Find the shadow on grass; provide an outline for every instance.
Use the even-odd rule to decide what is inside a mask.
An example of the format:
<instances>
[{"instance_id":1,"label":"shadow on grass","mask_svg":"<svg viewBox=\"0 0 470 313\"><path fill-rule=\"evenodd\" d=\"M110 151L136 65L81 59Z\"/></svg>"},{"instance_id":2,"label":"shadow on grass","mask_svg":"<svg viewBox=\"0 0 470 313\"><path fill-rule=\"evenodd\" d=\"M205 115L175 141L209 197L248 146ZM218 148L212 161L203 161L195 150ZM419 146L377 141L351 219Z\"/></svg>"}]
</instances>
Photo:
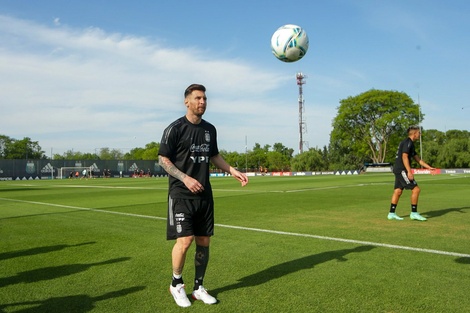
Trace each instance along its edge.
<instances>
[{"instance_id":1,"label":"shadow on grass","mask_svg":"<svg viewBox=\"0 0 470 313\"><path fill-rule=\"evenodd\" d=\"M68 248L83 246L84 245L94 244L97 242L84 242L86 243L82 243L73 245L65 245L67 244L50 246L39 247L28 249L13 251L8 252L0 253L0 261L14 258L19 257L30 256L53 252L59 251Z\"/></svg>"},{"instance_id":2,"label":"shadow on grass","mask_svg":"<svg viewBox=\"0 0 470 313\"><path fill-rule=\"evenodd\" d=\"M257 273L241 278L237 283L213 290L210 293L216 295L223 292L240 288L251 287L263 284L286 275L303 270L311 269L316 265L330 261L335 260L343 262L347 260L346 255L353 253L367 252L375 248L374 246L360 246L355 248L324 252L293 260L272 266Z\"/></svg>"},{"instance_id":3,"label":"shadow on grass","mask_svg":"<svg viewBox=\"0 0 470 313\"><path fill-rule=\"evenodd\" d=\"M470 264L470 257L459 257L461 258L457 258L455 261L456 263L465 264Z\"/></svg>"},{"instance_id":4,"label":"shadow on grass","mask_svg":"<svg viewBox=\"0 0 470 313\"><path fill-rule=\"evenodd\" d=\"M129 257L121 257L123 258L118 258L100 262L85 264L72 264L64 265L60 266L48 267L27 271L21 272L13 276L8 277L0 278L0 287L22 283L30 283L54 279L71 275L79 273L85 271L94 266L98 266L111 264L126 261L132 259Z\"/></svg>"},{"instance_id":5,"label":"shadow on grass","mask_svg":"<svg viewBox=\"0 0 470 313\"><path fill-rule=\"evenodd\" d=\"M0 191L5 192L14 192L19 191L21 192L35 190L35 191L39 190L43 190L47 189L40 186L27 186L17 185L17 187L5 188L1 188Z\"/></svg>"},{"instance_id":6,"label":"shadow on grass","mask_svg":"<svg viewBox=\"0 0 470 313\"><path fill-rule=\"evenodd\" d=\"M446 214L455 212L462 213L468 213L464 211L470 209L470 207L463 207L459 208L450 208L439 210L435 210L421 213L424 215L428 218L434 218L442 216Z\"/></svg>"},{"instance_id":7,"label":"shadow on grass","mask_svg":"<svg viewBox=\"0 0 470 313\"><path fill-rule=\"evenodd\" d=\"M1 220L17 219L22 218L27 218L39 216L52 215L67 214L79 212L83 212L83 210L74 210L72 211L68 211L56 212L46 213L30 214L22 215L12 216L1 218L0 219Z\"/></svg>"},{"instance_id":8,"label":"shadow on grass","mask_svg":"<svg viewBox=\"0 0 470 313\"><path fill-rule=\"evenodd\" d=\"M40 301L28 301L6 304L0 304L0 312L6 312L4 309L21 306L29 306L27 307L13 312L22 313L61 313L65 312L70 313L81 313L88 312L94 309L96 302L125 296L129 294L144 290L146 286L137 286L111 292L95 297L91 297L87 295L79 295L60 297L54 297Z\"/></svg>"}]
</instances>

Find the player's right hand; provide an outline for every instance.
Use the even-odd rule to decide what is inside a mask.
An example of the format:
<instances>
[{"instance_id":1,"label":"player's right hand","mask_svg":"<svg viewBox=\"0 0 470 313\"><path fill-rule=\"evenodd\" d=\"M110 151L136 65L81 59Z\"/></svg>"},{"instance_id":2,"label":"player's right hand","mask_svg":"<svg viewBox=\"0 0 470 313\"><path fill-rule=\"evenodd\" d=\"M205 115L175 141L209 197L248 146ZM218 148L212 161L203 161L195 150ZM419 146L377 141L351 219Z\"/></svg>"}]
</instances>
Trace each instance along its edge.
<instances>
[{"instance_id":1,"label":"player's right hand","mask_svg":"<svg viewBox=\"0 0 470 313\"><path fill-rule=\"evenodd\" d=\"M193 178L189 176L186 176L183 181L183 182L188 189L193 193L196 194L204 191L204 187L200 182Z\"/></svg>"}]
</instances>

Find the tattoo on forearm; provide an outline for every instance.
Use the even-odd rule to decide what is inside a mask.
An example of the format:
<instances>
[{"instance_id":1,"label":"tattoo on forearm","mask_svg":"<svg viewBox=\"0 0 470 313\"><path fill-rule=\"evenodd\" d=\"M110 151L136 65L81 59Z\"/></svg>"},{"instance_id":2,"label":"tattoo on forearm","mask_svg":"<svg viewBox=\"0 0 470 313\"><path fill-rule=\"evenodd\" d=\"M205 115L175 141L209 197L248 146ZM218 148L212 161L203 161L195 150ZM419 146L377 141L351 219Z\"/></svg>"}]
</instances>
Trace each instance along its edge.
<instances>
[{"instance_id":1,"label":"tattoo on forearm","mask_svg":"<svg viewBox=\"0 0 470 313\"><path fill-rule=\"evenodd\" d=\"M180 181L184 181L183 180L187 175L179 170L171 161L166 158L159 157L159 163L167 173L180 180Z\"/></svg>"}]
</instances>

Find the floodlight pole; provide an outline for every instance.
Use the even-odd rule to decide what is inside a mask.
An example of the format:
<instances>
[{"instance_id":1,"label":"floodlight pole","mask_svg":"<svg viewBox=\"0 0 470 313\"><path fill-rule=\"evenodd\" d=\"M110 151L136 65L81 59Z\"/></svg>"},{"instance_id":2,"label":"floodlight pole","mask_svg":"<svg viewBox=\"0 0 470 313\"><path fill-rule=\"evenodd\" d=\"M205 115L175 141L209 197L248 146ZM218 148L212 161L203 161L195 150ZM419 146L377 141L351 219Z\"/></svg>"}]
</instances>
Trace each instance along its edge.
<instances>
[{"instance_id":1,"label":"floodlight pole","mask_svg":"<svg viewBox=\"0 0 470 313\"><path fill-rule=\"evenodd\" d=\"M249 172L247 171L248 167L247 169L248 158L247 145L247 136L245 136L245 173Z\"/></svg>"},{"instance_id":2,"label":"floodlight pole","mask_svg":"<svg viewBox=\"0 0 470 313\"><path fill-rule=\"evenodd\" d=\"M424 159L423 154L423 149L422 134L422 130L421 121L422 123L421 117L421 113L420 98L418 93L418 107L419 119L420 137L420 158Z\"/></svg>"}]
</instances>

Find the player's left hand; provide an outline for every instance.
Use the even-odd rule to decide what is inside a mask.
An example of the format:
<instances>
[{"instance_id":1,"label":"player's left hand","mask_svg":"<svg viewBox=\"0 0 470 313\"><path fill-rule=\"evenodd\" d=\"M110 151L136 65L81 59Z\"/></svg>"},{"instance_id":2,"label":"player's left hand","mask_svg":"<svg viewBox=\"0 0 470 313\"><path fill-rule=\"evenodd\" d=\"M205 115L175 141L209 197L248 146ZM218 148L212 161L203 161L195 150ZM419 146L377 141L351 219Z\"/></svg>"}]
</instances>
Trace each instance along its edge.
<instances>
[{"instance_id":1,"label":"player's left hand","mask_svg":"<svg viewBox=\"0 0 470 313\"><path fill-rule=\"evenodd\" d=\"M241 186L243 187L247 185L249 181L247 176L243 173L242 173L237 170L233 169L231 172L232 176L234 176L237 180L241 182Z\"/></svg>"}]
</instances>

